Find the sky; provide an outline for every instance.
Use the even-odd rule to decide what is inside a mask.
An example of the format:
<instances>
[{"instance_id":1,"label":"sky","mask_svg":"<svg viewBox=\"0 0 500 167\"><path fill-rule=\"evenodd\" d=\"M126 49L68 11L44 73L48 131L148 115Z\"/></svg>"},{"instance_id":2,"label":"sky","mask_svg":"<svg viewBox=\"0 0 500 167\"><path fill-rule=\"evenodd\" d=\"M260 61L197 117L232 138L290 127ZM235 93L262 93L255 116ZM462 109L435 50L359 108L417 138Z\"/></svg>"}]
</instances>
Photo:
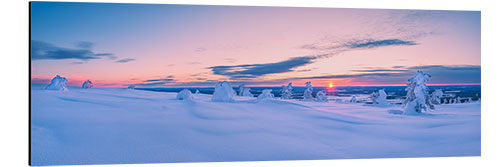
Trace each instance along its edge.
<instances>
[{"instance_id":1,"label":"sky","mask_svg":"<svg viewBox=\"0 0 500 167\"><path fill-rule=\"evenodd\" d=\"M67 78L70 86L80 86L87 79L93 81L95 87L123 87L133 85L140 87L210 87L221 81L229 81L235 86L242 84L249 86L279 86L289 83L302 87L308 80L315 86L327 86L331 84L338 86L404 85L419 69L431 75L429 85L476 85L481 83L480 28L480 11L460 11L363 9L272 7L142 4L31 2L31 73L32 83L48 84L54 76L59 75Z\"/></svg>"}]
</instances>

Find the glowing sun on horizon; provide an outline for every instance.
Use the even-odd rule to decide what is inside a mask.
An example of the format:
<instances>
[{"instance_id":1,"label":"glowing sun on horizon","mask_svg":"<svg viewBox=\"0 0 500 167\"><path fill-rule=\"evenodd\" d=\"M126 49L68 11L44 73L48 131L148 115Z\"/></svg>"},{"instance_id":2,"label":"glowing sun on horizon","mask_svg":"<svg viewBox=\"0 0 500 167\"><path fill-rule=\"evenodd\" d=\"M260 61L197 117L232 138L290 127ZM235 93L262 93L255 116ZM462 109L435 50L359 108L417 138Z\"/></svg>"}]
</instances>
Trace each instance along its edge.
<instances>
[{"instance_id":1,"label":"glowing sun on horizon","mask_svg":"<svg viewBox=\"0 0 500 167\"><path fill-rule=\"evenodd\" d=\"M328 87L331 88L335 87L334 86L333 83L329 83Z\"/></svg>"}]
</instances>

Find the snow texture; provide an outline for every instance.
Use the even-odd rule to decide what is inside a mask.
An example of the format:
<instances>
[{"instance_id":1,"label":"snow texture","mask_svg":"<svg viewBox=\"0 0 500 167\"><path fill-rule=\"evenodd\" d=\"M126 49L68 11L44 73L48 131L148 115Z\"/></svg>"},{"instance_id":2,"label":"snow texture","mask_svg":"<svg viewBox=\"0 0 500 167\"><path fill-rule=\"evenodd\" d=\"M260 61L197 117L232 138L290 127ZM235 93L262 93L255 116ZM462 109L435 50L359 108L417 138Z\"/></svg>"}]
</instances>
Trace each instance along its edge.
<instances>
[{"instance_id":1,"label":"snow texture","mask_svg":"<svg viewBox=\"0 0 500 167\"><path fill-rule=\"evenodd\" d=\"M111 164L135 163L217 162L224 161L316 160L321 159L381 158L481 156L481 102L456 104L436 105L437 112L412 115L390 114L401 112L401 105L381 107L359 103L341 103L333 101L321 103L291 99L283 100L275 98L266 100L237 96L234 103L211 102L211 95L203 94L194 95L194 100L187 101L175 100L176 93L144 91L131 91L115 88L84 89L76 88L64 93L40 90L41 86L32 89L31 132L31 160L33 166L52 165ZM228 94L230 86L221 86Z\"/></svg>"},{"instance_id":2,"label":"snow texture","mask_svg":"<svg viewBox=\"0 0 500 167\"><path fill-rule=\"evenodd\" d=\"M221 81L223 82L219 82L216 84L214 92L212 96L212 101L221 102L233 102L236 95L236 93L229 82L225 81Z\"/></svg>"},{"instance_id":3,"label":"snow texture","mask_svg":"<svg viewBox=\"0 0 500 167\"><path fill-rule=\"evenodd\" d=\"M86 80L82 85L82 88L93 88L93 84L90 80Z\"/></svg>"},{"instance_id":4,"label":"snow texture","mask_svg":"<svg viewBox=\"0 0 500 167\"><path fill-rule=\"evenodd\" d=\"M51 80L51 83L44 88L46 90L53 90L62 91L66 91L68 90L67 79L65 77L61 77L58 75Z\"/></svg>"},{"instance_id":5,"label":"snow texture","mask_svg":"<svg viewBox=\"0 0 500 167\"><path fill-rule=\"evenodd\" d=\"M193 96L191 92L191 91L188 90L188 89L184 89L182 90L177 94L176 99L181 100L193 100Z\"/></svg>"}]
</instances>

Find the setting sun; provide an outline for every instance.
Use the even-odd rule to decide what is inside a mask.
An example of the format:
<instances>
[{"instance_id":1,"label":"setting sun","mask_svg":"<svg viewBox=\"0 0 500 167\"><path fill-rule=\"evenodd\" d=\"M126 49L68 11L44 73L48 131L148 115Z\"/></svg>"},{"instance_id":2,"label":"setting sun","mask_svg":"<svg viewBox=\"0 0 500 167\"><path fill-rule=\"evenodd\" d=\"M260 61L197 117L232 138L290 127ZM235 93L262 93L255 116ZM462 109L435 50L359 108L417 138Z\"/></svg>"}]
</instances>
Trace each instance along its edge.
<instances>
[{"instance_id":1,"label":"setting sun","mask_svg":"<svg viewBox=\"0 0 500 167\"><path fill-rule=\"evenodd\" d=\"M333 83L329 83L329 88L333 88L334 87Z\"/></svg>"}]
</instances>

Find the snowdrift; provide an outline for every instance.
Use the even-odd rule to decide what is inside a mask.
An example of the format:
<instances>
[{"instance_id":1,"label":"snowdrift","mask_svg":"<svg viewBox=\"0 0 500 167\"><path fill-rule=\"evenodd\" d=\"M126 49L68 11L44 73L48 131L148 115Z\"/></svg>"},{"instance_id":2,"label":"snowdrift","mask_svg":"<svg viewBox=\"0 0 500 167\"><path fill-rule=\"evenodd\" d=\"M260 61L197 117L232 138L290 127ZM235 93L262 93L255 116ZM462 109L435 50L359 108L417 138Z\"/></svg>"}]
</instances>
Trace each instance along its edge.
<instances>
[{"instance_id":1,"label":"snowdrift","mask_svg":"<svg viewBox=\"0 0 500 167\"><path fill-rule=\"evenodd\" d=\"M402 111L402 105L379 107L357 103L318 102L289 99L285 100L278 99L258 100L254 97L232 96L230 85L220 85L218 92L224 95L222 99L234 99L232 103L213 102L212 96L205 94L194 94L194 100L187 101L176 100L177 93L171 93L104 88L88 89L76 89L63 93L55 93L38 89L32 89L32 141L32 165L68 165L91 164L146 163L232 161L293 160L363 158L435 157L462 156L479 156L481 152L480 110L481 102L437 105L435 110L415 116L411 115L391 114L391 111Z\"/></svg>"}]
</instances>

